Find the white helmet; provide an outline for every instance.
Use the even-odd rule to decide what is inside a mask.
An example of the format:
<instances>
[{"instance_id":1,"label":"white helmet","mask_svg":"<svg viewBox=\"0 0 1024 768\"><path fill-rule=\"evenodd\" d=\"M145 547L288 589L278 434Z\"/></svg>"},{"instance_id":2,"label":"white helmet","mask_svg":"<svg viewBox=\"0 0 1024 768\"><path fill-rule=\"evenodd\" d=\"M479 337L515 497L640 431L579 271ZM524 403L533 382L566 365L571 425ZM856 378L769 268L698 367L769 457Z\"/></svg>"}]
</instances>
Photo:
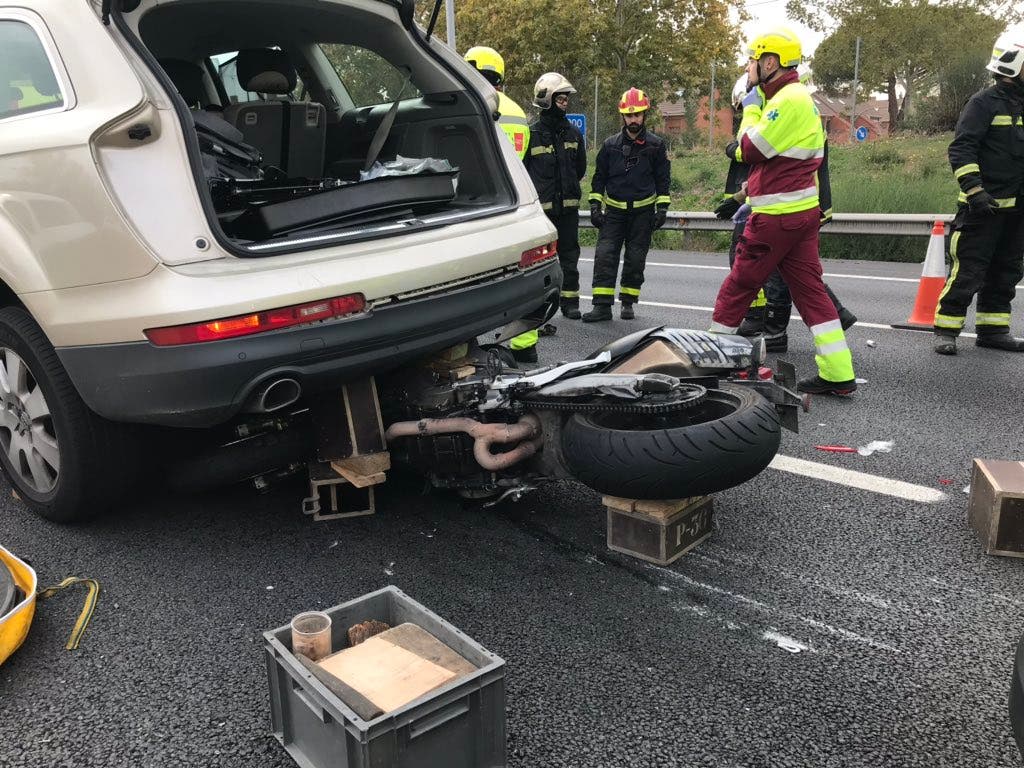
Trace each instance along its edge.
<instances>
[{"instance_id":1,"label":"white helmet","mask_svg":"<svg viewBox=\"0 0 1024 768\"><path fill-rule=\"evenodd\" d=\"M533 104L541 109L547 109L551 107L553 97L558 93L573 94L577 91L564 76L556 72L549 72L542 75L535 84Z\"/></svg>"},{"instance_id":2,"label":"white helmet","mask_svg":"<svg viewBox=\"0 0 1024 768\"><path fill-rule=\"evenodd\" d=\"M1024 66L1024 26L1019 26L1006 31L997 39L989 62L986 67L987 70L997 75L1013 78L1019 76Z\"/></svg>"},{"instance_id":3,"label":"white helmet","mask_svg":"<svg viewBox=\"0 0 1024 768\"><path fill-rule=\"evenodd\" d=\"M744 72L736 82L732 90L731 101L734 108L738 108L744 98L748 92L748 79L746 74Z\"/></svg>"}]
</instances>

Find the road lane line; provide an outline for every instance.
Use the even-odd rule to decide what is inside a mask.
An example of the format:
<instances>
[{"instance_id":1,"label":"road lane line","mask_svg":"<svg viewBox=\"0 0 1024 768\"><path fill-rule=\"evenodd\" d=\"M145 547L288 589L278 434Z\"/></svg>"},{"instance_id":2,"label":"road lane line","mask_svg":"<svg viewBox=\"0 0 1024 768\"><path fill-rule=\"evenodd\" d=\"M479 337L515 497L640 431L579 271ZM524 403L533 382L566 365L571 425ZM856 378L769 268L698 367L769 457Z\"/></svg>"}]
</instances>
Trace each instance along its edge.
<instances>
[{"instance_id":1,"label":"road lane line","mask_svg":"<svg viewBox=\"0 0 1024 768\"><path fill-rule=\"evenodd\" d=\"M778 454L768 466L773 469L813 479L817 479L867 491L921 503L936 503L947 498L946 494L938 490L885 477Z\"/></svg>"},{"instance_id":2,"label":"road lane line","mask_svg":"<svg viewBox=\"0 0 1024 768\"><path fill-rule=\"evenodd\" d=\"M645 299L641 304L647 306L698 311L713 312L713 307L650 301ZM930 333L930 331L925 331L901 328L895 328L890 324L872 323L858 320L854 327L913 333ZM967 338L975 338L976 334L968 332L962 332L959 336ZM592 296L581 294L579 298L592 302ZM794 314L791 318L791 323L801 320L799 315Z\"/></svg>"}]
</instances>

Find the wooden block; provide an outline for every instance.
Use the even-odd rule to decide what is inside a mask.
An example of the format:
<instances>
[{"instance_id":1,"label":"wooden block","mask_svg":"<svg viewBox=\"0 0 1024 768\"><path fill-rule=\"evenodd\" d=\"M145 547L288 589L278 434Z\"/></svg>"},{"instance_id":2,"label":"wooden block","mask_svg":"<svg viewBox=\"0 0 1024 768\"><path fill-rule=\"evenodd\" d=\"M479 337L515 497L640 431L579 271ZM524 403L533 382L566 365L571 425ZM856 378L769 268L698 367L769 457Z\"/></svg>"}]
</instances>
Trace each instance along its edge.
<instances>
[{"instance_id":1,"label":"wooden block","mask_svg":"<svg viewBox=\"0 0 1024 768\"><path fill-rule=\"evenodd\" d=\"M347 648L319 661L321 667L385 712L392 711L466 673L477 668L417 625L407 623L373 636L356 646Z\"/></svg>"},{"instance_id":2,"label":"wooden block","mask_svg":"<svg viewBox=\"0 0 1024 768\"><path fill-rule=\"evenodd\" d=\"M1019 557L1024 557L1024 462L977 459L973 461L968 512L968 521L982 545L986 554Z\"/></svg>"},{"instance_id":3,"label":"wooden block","mask_svg":"<svg viewBox=\"0 0 1024 768\"><path fill-rule=\"evenodd\" d=\"M607 504L610 497L606 497L608 524L607 544L610 549L661 565L667 565L677 559L711 535L713 528L713 500L709 495L691 499L657 502L633 500L634 504L626 504L625 500L613 498L614 504Z\"/></svg>"},{"instance_id":4,"label":"wooden block","mask_svg":"<svg viewBox=\"0 0 1024 768\"><path fill-rule=\"evenodd\" d=\"M368 620L355 625L349 628L347 632L348 641L350 647L357 645L374 636L391 628L388 624L375 620Z\"/></svg>"},{"instance_id":5,"label":"wooden block","mask_svg":"<svg viewBox=\"0 0 1024 768\"><path fill-rule=\"evenodd\" d=\"M357 488L363 488L385 482L386 478L385 472L391 468L390 453L385 451L383 452L354 456L344 459L332 461L331 466L336 472Z\"/></svg>"}]
</instances>

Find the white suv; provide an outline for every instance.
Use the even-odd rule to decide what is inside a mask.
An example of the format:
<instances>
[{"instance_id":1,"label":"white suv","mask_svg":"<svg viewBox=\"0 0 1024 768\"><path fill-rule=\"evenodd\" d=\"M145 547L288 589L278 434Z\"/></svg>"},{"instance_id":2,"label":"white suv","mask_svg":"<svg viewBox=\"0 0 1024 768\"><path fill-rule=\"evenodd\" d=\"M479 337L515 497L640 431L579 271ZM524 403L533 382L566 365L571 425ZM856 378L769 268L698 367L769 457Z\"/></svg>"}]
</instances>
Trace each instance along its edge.
<instances>
[{"instance_id":1,"label":"white suv","mask_svg":"<svg viewBox=\"0 0 1024 768\"><path fill-rule=\"evenodd\" d=\"M0 443L0 460L22 500L50 519L74 520L108 499L125 477L127 423L203 428L226 422L258 400L284 402L378 372L508 324L508 332L543 322L555 309L560 278L551 228L529 179L494 120L495 93L459 56L415 25L411 3L381 0L51 0L0 1Z\"/></svg>"}]
</instances>

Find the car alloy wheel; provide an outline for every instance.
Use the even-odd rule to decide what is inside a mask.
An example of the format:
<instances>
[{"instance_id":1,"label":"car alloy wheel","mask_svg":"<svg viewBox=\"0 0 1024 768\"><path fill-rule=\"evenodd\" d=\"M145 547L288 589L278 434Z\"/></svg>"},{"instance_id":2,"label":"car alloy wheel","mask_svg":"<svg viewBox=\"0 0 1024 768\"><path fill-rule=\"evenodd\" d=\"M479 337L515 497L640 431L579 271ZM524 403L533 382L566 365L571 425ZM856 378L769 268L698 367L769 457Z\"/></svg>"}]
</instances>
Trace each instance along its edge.
<instances>
[{"instance_id":1,"label":"car alloy wheel","mask_svg":"<svg viewBox=\"0 0 1024 768\"><path fill-rule=\"evenodd\" d=\"M18 475L24 484L39 494L46 494L53 490L58 480L60 468L60 453L49 405L37 380L24 360L9 347L0 347L0 444L7 456L10 470Z\"/></svg>"}]
</instances>

